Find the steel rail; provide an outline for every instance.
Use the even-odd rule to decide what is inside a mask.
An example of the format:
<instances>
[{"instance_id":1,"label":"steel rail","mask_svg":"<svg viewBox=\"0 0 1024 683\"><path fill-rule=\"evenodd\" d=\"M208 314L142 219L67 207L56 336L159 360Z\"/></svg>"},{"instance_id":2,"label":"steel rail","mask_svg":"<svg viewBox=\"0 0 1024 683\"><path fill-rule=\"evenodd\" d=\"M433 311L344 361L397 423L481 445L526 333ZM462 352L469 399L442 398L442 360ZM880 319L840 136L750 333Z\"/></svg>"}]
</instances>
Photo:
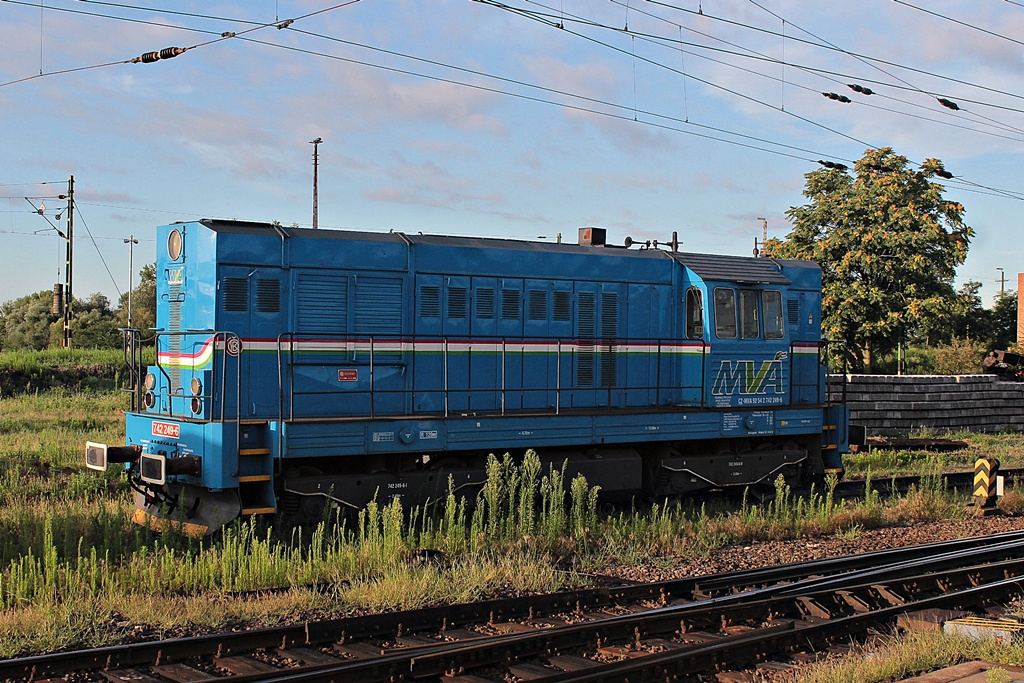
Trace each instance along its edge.
<instances>
[{"instance_id":1,"label":"steel rail","mask_svg":"<svg viewBox=\"0 0 1024 683\"><path fill-rule=\"evenodd\" d=\"M633 676L635 671L661 667L664 662L684 661L691 669L672 671L674 675L698 673L710 655L716 663L721 655L736 652L748 654L752 645L778 641L772 646L801 644L810 635L824 637L859 632L845 629L845 625L857 625L861 630L908 611L933 607L966 607L1007 594L1004 587L1020 588L1024 579L1015 576L979 586L972 585L981 571L1003 576L1006 571L1024 572L1024 559L1013 562L960 568L959 572L908 577L897 587L884 587L873 583L848 585L845 592L882 591L898 604L846 617L818 619L805 613L806 605L834 599L838 591L820 591L797 596L775 597L748 602L737 601L734 596L599 620L594 622L554 627L533 632L491 637L484 642L446 643L435 646L399 650L371 660L359 660L231 678L232 683L365 683L434 677L482 667L499 665L566 649L591 646L596 642L626 642L706 624L744 619L770 619L785 614L782 621L740 636L725 636L708 645L683 647L662 655L656 654L638 658L636 666L621 665L624 676ZM900 599L897 593L934 582L942 590L941 582L955 579L971 588L913 601ZM549 680L617 680L620 665L612 664L577 674L553 673ZM854 596L853 600L865 605L864 600Z\"/></svg>"},{"instance_id":2,"label":"steel rail","mask_svg":"<svg viewBox=\"0 0 1024 683\"><path fill-rule=\"evenodd\" d=\"M736 571L708 577L692 577L646 584L582 590L523 598L501 599L461 605L422 608L408 612L350 617L256 630L128 644L0 661L0 679L45 678L75 670L152 665L181 658L209 655L225 656L259 648L300 646L394 634L474 622L492 623L562 610L577 611L628 601L686 599L744 589L748 592L701 600L689 605L717 605L754 600L761 596L811 589L812 585L799 583L812 577L819 587L827 585L828 577L842 576L832 581L847 583L859 577L879 576L877 568L885 562L905 575L917 571L925 557L941 558L951 568L961 556L994 560L1024 551L1024 531L864 553L859 555L798 563L774 568Z\"/></svg>"}]
</instances>

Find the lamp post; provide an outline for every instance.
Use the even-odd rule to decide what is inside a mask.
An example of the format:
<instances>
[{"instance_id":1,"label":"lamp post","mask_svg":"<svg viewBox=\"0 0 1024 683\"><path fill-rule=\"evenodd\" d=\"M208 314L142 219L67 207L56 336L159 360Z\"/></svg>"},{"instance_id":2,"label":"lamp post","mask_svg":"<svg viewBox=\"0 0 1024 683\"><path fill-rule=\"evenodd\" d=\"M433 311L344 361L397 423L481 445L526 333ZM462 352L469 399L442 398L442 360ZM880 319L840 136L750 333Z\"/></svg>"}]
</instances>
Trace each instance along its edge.
<instances>
[{"instance_id":1,"label":"lamp post","mask_svg":"<svg viewBox=\"0 0 1024 683\"><path fill-rule=\"evenodd\" d=\"M318 137L309 143L314 145L314 151L313 164L314 168L313 181L313 195L312 218L312 229L318 229L318 145L322 142L322 138Z\"/></svg>"},{"instance_id":2,"label":"lamp post","mask_svg":"<svg viewBox=\"0 0 1024 683\"><path fill-rule=\"evenodd\" d=\"M131 234L129 238L122 240L129 245L130 250L129 271L128 304L128 310L127 327L132 329L132 296L133 272L133 249L134 245L139 244L138 240L133 237L135 236Z\"/></svg>"}]
</instances>

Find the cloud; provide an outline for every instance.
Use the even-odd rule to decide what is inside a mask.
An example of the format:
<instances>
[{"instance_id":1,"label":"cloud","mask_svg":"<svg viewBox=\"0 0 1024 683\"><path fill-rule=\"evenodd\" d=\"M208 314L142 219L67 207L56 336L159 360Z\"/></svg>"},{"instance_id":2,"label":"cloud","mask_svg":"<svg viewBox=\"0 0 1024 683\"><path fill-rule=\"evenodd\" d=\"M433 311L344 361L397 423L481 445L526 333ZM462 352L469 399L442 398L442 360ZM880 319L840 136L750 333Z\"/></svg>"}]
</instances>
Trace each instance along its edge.
<instances>
[{"instance_id":1,"label":"cloud","mask_svg":"<svg viewBox=\"0 0 1024 683\"><path fill-rule=\"evenodd\" d=\"M476 211L493 211L505 201L499 192L477 192L478 183L472 179L455 176L431 160L413 164L397 156L391 164L378 169L375 175L386 181L375 188L363 190L362 195L371 201L397 203L442 208Z\"/></svg>"}]
</instances>

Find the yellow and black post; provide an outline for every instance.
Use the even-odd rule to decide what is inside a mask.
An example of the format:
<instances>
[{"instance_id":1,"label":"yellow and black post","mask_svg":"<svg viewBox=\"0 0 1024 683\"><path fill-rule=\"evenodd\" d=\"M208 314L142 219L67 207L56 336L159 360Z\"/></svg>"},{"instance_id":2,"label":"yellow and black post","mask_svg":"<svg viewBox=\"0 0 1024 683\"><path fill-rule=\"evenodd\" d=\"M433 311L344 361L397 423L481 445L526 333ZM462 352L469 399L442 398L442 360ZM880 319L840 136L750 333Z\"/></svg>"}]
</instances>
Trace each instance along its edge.
<instances>
[{"instance_id":1,"label":"yellow and black post","mask_svg":"<svg viewBox=\"0 0 1024 683\"><path fill-rule=\"evenodd\" d=\"M997 490L997 479L999 463L995 458L983 457L977 460L974 472L973 500L977 513L982 514L995 508Z\"/></svg>"}]
</instances>

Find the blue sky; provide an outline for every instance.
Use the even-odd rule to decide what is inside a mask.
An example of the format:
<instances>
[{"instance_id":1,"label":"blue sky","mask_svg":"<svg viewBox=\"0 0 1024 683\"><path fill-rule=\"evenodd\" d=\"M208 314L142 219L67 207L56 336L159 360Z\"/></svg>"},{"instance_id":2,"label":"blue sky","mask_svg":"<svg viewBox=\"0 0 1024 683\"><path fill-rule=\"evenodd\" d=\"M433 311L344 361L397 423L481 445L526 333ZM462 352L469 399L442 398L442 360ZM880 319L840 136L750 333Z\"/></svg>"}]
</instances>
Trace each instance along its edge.
<instances>
[{"instance_id":1,"label":"blue sky","mask_svg":"<svg viewBox=\"0 0 1024 683\"><path fill-rule=\"evenodd\" d=\"M1024 209L1024 98L1023 40L1024 4L1001 0L955 1L643 0L506 0L521 13L470 0L253 0L246 2L103 2L76 0L6 0L0 3L0 302L46 289L63 280L64 242L34 210L43 200L53 221L70 174L76 178L75 295L103 292L114 302L129 283L128 235L136 236L135 269L155 259L155 225L205 217L311 224L312 139L320 137L319 227L492 236L575 240L579 226L605 226L610 241L667 239L677 230L685 251L748 255L766 217L770 237L788 233L785 210L802 202L803 176L824 159L851 163L869 146L890 146L914 162L937 156L957 178L947 182L947 197L962 203L977 234L957 280L981 280L986 305L998 290L999 267L1012 290L1024 265L1017 223ZM147 65L122 62L168 45L192 48L176 58ZM864 84L878 94L866 98L844 84ZM851 97L848 105L822 97L823 90ZM925 13L915 6L976 26L989 33ZM960 112L942 107L937 95L959 103Z\"/></svg>"}]
</instances>

